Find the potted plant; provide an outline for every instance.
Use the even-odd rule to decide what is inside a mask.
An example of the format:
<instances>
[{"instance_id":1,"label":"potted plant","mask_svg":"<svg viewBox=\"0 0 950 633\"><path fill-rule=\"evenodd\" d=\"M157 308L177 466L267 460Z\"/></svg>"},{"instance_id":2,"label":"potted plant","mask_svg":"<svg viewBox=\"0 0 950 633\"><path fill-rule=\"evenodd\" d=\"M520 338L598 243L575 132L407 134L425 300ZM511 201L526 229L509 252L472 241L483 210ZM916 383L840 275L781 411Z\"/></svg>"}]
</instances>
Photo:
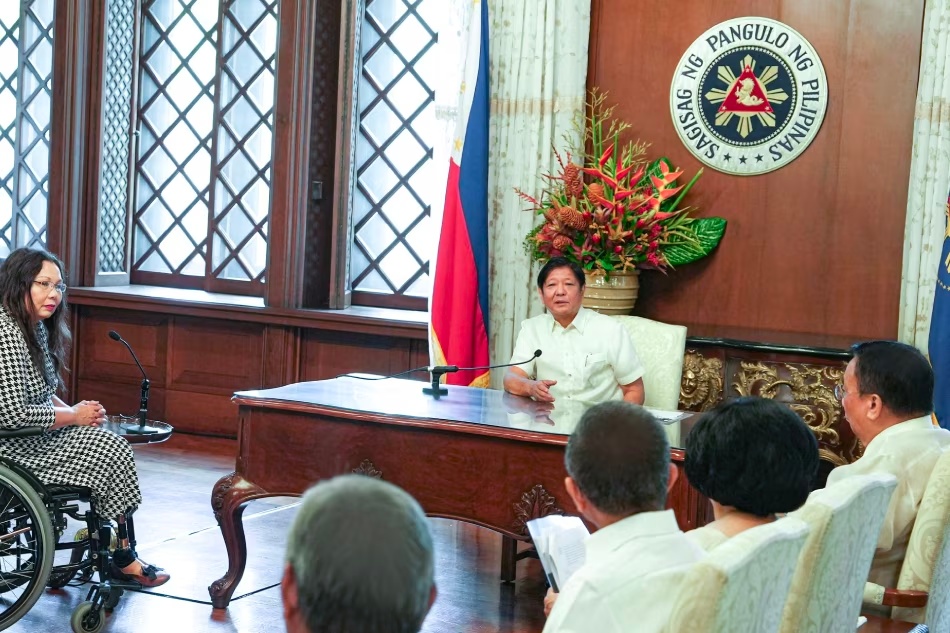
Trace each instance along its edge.
<instances>
[{"instance_id":1,"label":"potted plant","mask_svg":"<svg viewBox=\"0 0 950 633\"><path fill-rule=\"evenodd\" d=\"M613 117L613 107L605 106L605 94L592 91L586 109L583 125L584 146L588 149L579 165L568 151L563 155L555 150L560 171L544 176L547 186L537 198L515 189L544 220L525 237L525 249L534 260L543 261L555 256L562 256L579 264L587 274L585 305L608 313L629 314L637 295L639 270L651 269L663 272L706 256L715 248L724 233L726 220L718 217L697 218L690 215L691 207L679 205L701 175L701 169L684 186L677 183L684 171L675 169L667 158L647 159L647 144L637 141L622 142L621 135L630 125ZM627 296L614 305L603 294L614 295L620 288Z\"/></svg>"}]
</instances>

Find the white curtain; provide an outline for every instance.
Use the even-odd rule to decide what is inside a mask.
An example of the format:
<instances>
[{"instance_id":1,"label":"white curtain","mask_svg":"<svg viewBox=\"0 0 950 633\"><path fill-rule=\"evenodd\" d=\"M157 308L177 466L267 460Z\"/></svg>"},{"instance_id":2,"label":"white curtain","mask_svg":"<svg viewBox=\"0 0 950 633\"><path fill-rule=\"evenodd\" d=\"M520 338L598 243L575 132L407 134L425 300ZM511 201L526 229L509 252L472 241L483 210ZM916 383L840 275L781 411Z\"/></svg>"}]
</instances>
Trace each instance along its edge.
<instances>
[{"instance_id":1,"label":"white curtain","mask_svg":"<svg viewBox=\"0 0 950 633\"><path fill-rule=\"evenodd\" d=\"M950 190L950 62L950 0L928 0L925 9L920 71L915 114L914 139L907 208L901 290L899 337L901 341L914 345L926 353L938 263L945 232L947 197Z\"/></svg>"},{"instance_id":2,"label":"white curtain","mask_svg":"<svg viewBox=\"0 0 950 633\"><path fill-rule=\"evenodd\" d=\"M584 112L590 21L590 0L489 0L491 45L490 52L492 98L490 126L489 201L490 277L490 355L493 363L508 362L522 320L542 311L535 290L534 277L537 271L522 248L524 235L537 223L537 218L515 194L515 186L535 195L542 189L541 174L554 172L556 166L552 145L560 150L577 148L581 141L574 132L575 117ZM492 386L499 387L503 373L495 371L492 377Z\"/></svg>"}]
</instances>

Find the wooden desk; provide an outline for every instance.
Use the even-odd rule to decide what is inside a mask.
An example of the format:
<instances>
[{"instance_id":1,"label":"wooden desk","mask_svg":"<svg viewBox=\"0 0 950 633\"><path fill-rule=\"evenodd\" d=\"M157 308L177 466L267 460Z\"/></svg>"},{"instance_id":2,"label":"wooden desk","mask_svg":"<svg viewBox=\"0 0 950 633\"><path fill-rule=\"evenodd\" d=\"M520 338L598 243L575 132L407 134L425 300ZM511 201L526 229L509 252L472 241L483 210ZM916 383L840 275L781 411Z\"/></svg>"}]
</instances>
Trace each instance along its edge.
<instances>
[{"instance_id":1,"label":"wooden desk","mask_svg":"<svg viewBox=\"0 0 950 633\"><path fill-rule=\"evenodd\" d=\"M517 540L527 540L527 520L553 513L572 513L576 511L563 487L563 454L567 438L584 407L564 402L548 415L540 404L499 391L449 386L449 394L437 400L423 394L420 382L391 379L375 382L345 378L288 385L280 388L236 393L233 400L239 405L239 451L235 472L220 479L213 488L211 503L228 551L229 570L208 588L215 608L225 608L244 572L247 553L241 517L247 501L269 496L299 495L318 480L346 473L359 473L384 479L405 489L415 497L429 516L456 519L484 526ZM683 530L706 524L708 502L689 486L683 474L668 499ZM684 451L673 449L673 460L682 465Z\"/></svg>"}]
</instances>

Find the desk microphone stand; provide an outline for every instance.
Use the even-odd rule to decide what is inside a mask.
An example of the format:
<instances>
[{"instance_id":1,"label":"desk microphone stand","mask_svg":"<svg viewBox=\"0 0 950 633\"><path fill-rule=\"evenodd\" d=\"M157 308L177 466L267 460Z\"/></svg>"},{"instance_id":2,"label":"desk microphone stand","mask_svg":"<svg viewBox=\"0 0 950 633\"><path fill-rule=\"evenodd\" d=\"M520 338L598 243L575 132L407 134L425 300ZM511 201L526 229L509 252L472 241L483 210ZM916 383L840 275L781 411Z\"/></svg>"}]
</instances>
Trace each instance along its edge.
<instances>
[{"instance_id":1,"label":"desk microphone stand","mask_svg":"<svg viewBox=\"0 0 950 633\"><path fill-rule=\"evenodd\" d=\"M431 378L431 387L424 387L422 391L427 395L432 395L434 399L438 400L442 396L448 394L448 390L440 384L442 375L448 372L439 367L434 367L430 370Z\"/></svg>"},{"instance_id":2,"label":"desk microphone stand","mask_svg":"<svg viewBox=\"0 0 950 633\"><path fill-rule=\"evenodd\" d=\"M123 432L130 435L147 435L160 433L161 429L146 424L147 420L147 411L150 383L147 378L143 378L141 386L141 393L140 408L138 414L139 424L125 424L120 426Z\"/></svg>"}]
</instances>

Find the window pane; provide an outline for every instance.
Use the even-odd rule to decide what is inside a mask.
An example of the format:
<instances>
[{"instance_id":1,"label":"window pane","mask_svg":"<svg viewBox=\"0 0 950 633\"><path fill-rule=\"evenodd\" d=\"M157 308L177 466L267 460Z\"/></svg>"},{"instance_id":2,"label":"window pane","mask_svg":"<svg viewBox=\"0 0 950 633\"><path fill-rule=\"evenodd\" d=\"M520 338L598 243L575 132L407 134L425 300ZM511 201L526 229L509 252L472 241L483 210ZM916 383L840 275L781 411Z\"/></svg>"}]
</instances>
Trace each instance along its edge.
<instances>
[{"instance_id":1,"label":"window pane","mask_svg":"<svg viewBox=\"0 0 950 633\"><path fill-rule=\"evenodd\" d=\"M47 224L52 66L52 37L54 14L54 0L29 0L25 2L4 2L0 12L0 124L0 257L4 257L12 250L20 246L45 246Z\"/></svg>"},{"instance_id":2,"label":"window pane","mask_svg":"<svg viewBox=\"0 0 950 633\"><path fill-rule=\"evenodd\" d=\"M140 62L142 86L139 103L140 140L136 166L136 189L133 270L182 275L204 275L204 268L193 264L195 254L203 262L208 236L208 194L211 177L210 169L214 102L215 48L217 13L213 2L204 1L183 3L176 0L146 0L143 4L143 45ZM193 221L195 213L205 221Z\"/></svg>"},{"instance_id":3,"label":"window pane","mask_svg":"<svg viewBox=\"0 0 950 633\"><path fill-rule=\"evenodd\" d=\"M361 36L362 67L358 95L359 128L355 150L356 176L353 242L350 265L352 290L375 295L426 297L429 292L429 261L435 252L438 230L432 231L432 214L441 217L448 157L461 72L457 48L461 45L460 15L471 4L438 0L367 0ZM436 35L442 30L446 34L441 43Z\"/></svg>"},{"instance_id":4,"label":"window pane","mask_svg":"<svg viewBox=\"0 0 950 633\"><path fill-rule=\"evenodd\" d=\"M212 275L220 279L263 282L267 255L267 224L270 194L270 165L272 153L275 71L277 40L277 0L234 0L228 4L224 17L222 35L222 57L224 61L221 72L216 182L214 192L214 237L211 256Z\"/></svg>"}]
</instances>

